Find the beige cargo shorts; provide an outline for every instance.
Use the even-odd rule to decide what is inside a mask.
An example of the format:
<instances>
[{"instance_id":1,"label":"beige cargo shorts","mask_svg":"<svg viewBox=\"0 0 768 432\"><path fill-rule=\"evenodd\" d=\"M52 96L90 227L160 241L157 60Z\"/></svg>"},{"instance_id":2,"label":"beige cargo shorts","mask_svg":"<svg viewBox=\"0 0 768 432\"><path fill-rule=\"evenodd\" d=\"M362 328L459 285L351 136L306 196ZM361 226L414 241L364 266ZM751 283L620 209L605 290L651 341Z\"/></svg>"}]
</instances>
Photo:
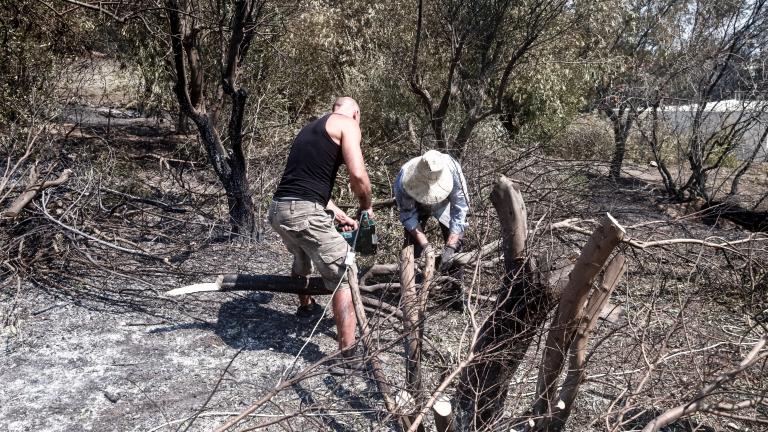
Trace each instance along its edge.
<instances>
[{"instance_id":1,"label":"beige cargo shorts","mask_svg":"<svg viewBox=\"0 0 768 432\"><path fill-rule=\"evenodd\" d=\"M268 220L273 230L279 234L287 249L292 253L294 258L292 270L294 275L307 276L312 273L312 265L319 272L323 279L326 287L331 290L335 289L346 269L344 262L349 248L348 244L335 229L333 215L326 212L325 208L319 204L308 201L273 201L269 207ZM346 289L348 285L345 278L338 289Z\"/></svg>"}]
</instances>

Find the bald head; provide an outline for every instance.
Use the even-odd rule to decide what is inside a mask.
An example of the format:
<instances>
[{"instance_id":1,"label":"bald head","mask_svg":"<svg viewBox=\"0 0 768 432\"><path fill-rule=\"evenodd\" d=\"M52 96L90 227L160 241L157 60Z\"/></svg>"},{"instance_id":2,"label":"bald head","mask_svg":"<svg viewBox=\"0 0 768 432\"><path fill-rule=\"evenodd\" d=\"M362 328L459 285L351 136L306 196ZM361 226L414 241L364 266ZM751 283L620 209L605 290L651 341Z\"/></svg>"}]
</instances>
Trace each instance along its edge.
<instances>
[{"instance_id":1,"label":"bald head","mask_svg":"<svg viewBox=\"0 0 768 432\"><path fill-rule=\"evenodd\" d=\"M359 122L360 116L360 109L358 104L353 98L345 96L337 98L333 106L333 113L341 114L354 119Z\"/></svg>"}]
</instances>

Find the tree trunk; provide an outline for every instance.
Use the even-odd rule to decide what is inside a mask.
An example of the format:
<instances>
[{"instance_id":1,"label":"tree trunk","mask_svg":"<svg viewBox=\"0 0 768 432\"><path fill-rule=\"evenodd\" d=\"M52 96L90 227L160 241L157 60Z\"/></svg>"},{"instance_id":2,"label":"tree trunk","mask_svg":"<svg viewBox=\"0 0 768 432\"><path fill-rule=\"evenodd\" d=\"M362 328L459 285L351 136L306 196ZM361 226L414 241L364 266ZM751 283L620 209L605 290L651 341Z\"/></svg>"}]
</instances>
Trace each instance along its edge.
<instances>
[{"instance_id":1,"label":"tree trunk","mask_svg":"<svg viewBox=\"0 0 768 432\"><path fill-rule=\"evenodd\" d=\"M563 429L569 417L580 386L586 377L586 348L591 334L603 309L608 302L613 291L626 269L626 260L623 255L619 254L612 259L603 275L602 280L598 285L598 289L593 292L578 319L578 328L569 356L569 367L558 398L563 403L556 406L551 416L546 417L540 422L541 426L536 425L542 430L557 432Z\"/></svg>"},{"instance_id":2,"label":"tree trunk","mask_svg":"<svg viewBox=\"0 0 768 432\"><path fill-rule=\"evenodd\" d=\"M520 363L535 333L543 322L550 307L551 301L544 288L533 280L533 272L525 257L525 243L527 236L527 215L522 197L507 178L503 177L494 185L491 200L498 214L502 230L502 237L506 275L499 290L497 304L491 316L482 326L478 340L472 349L479 359L464 370L457 390L459 410L457 421L459 430L486 430L501 413L510 380Z\"/></svg>"},{"instance_id":3,"label":"tree trunk","mask_svg":"<svg viewBox=\"0 0 768 432\"><path fill-rule=\"evenodd\" d=\"M229 214L233 233L249 236L256 231L255 215L255 211L246 172L245 170L238 167L239 163L233 161L233 168L228 179L224 184L227 197Z\"/></svg>"},{"instance_id":4,"label":"tree trunk","mask_svg":"<svg viewBox=\"0 0 768 432\"><path fill-rule=\"evenodd\" d=\"M575 337L579 322L578 317L585 303L593 281L614 249L624 236L624 229L608 214L599 227L595 230L582 251L569 277L569 281L562 294L555 317L550 327L545 346L538 378L537 389L538 398L533 407L533 418L541 418L552 412L558 379L563 367L565 357Z\"/></svg>"},{"instance_id":5,"label":"tree trunk","mask_svg":"<svg viewBox=\"0 0 768 432\"><path fill-rule=\"evenodd\" d=\"M449 151L457 160L461 160L465 151L470 138L475 126L477 125L477 121L471 113L466 115L465 121L457 133L456 137L453 141L453 144Z\"/></svg>"},{"instance_id":6,"label":"tree trunk","mask_svg":"<svg viewBox=\"0 0 768 432\"><path fill-rule=\"evenodd\" d=\"M648 140L657 165L657 169L662 179L666 191L670 195L680 199L681 195L676 183L665 162L662 154L663 150L663 144L659 135L660 122L659 115L659 107L661 103L657 98L651 109L651 138Z\"/></svg>"},{"instance_id":7,"label":"tree trunk","mask_svg":"<svg viewBox=\"0 0 768 432\"><path fill-rule=\"evenodd\" d=\"M227 67L223 72L221 88L231 99L232 108L228 128L231 149L225 149L213 116L205 111L204 70L199 54L198 30L182 8L177 0L166 0L166 12L168 16L174 69L176 77L174 92L180 108L180 112L195 123L211 164L225 190L227 198L229 217L233 233L250 237L256 230L255 215L247 174L247 163L242 146L242 134L245 103L248 95L244 89L234 87L237 69L242 66L244 52L254 28L248 28L248 35L244 34L244 27L251 18L252 8L248 8L245 3L239 1L232 25L232 37L229 50L226 55ZM179 125L185 121L180 115Z\"/></svg>"},{"instance_id":8,"label":"tree trunk","mask_svg":"<svg viewBox=\"0 0 768 432\"><path fill-rule=\"evenodd\" d=\"M625 116L624 114L627 109L622 107L617 114L613 112L609 117L613 123L614 137L614 144L615 144L613 156L610 165L610 174L611 178L616 179L620 178L623 162L626 152L626 143L633 121L632 112L628 111Z\"/></svg>"}]
</instances>

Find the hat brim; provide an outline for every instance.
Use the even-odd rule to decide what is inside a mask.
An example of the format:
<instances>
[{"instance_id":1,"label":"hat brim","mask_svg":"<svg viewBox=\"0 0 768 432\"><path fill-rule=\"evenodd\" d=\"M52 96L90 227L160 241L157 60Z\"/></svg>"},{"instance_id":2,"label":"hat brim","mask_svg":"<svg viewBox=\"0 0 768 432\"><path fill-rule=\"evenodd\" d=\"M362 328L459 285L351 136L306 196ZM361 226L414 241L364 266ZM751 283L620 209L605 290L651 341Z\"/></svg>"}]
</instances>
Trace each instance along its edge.
<instances>
[{"instance_id":1,"label":"hat brim","mask_svg":"<svg viewBox=\"0 0 768 432\"><path fill-rule=\"evenodd\" d=\"M431 181L428 177L421 175L416 168L421 157L416 157L407 162L403 167L403 186L406 192L416 201L425 205L433 205L444 201L450 194L453 188L453 177L449 169L447 163L437 180Z\"/></svg>"}]
</instances>

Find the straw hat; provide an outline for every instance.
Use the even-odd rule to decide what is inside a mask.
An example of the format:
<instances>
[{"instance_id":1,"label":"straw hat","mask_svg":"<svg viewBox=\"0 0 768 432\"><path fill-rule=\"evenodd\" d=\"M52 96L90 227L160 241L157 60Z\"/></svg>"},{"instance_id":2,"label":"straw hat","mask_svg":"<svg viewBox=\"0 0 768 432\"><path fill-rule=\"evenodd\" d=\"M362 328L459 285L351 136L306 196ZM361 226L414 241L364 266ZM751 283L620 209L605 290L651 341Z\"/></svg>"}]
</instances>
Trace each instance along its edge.
<instances>
[{"instance_id":1,"label":"straw hat","mask_svg":"<svg viewBox=\"0 0 768 432\"><path fill-rule=\"evenodd\" d=\"M443 201L448 197L453 187L453 177L448 166L450 156L431 149L422 156L411 159L403 166L403 186L405 190L413 199L422 204L427 205L433 205Z\"/></svg>"}]
</instances>

